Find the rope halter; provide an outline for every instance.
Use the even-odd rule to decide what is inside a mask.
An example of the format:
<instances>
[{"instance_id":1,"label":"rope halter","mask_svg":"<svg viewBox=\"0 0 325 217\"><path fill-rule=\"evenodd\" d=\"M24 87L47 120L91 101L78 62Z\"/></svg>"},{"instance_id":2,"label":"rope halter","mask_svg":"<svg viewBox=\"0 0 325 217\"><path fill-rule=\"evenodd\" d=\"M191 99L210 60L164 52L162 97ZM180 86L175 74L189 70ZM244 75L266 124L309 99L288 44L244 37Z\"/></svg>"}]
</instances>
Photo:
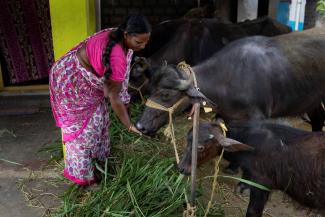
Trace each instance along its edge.
<instances>
[{"instance_id":1,"label":"rope halter","mask_svg":"<svg viewBox=\"0 0 325 217\"><path fill-rule=\"evenodd\" d=\"M171 141L174 147L175 154L177 165L179 162L179 156L177 151L175 133L174 131L173 120L172 116L175 111L187 98L188 97L184 96L175 103L175 104L168 108L160 104L149 99L147 99L146 106L159 110L165 111L169 113L169 122L167 127L164 132L164 133L167 138L171 138ZM177 66L178 68L186 73L190 76L194 75L193 76L195 85L196 85L196 79L193 71L190 66L183 61L184 62L180 62Z\"/></svg>"},{"instance_id":2,"label":"rope halter","mask_svg":"<svg viewBox=\"0 0 325 217\"><path fill-rule=\"evenodd\" d=\"M159 110L165 111L169 113L169 122L167 127L164 133L167 137L167 138L171 138L171 142L173 143L174 147L175 154L177 165L179 162L179 156L177 151L175 135L174 130L172 115L177 108L185 101L187 97L182 97L184 98L179 99L174 105L168 108L153 101L149 99L147 99L147 101L145 105L151 108L153 108Z\"/></svg>"},{"instance_id":3,"label":"rope halter","mask_svg":"<svg viewBox=\"0 0 325 217\"><path fill-rule=\"evenodd\" d=\"M142 76L145 80L144 81L140 86L136 87L134 86L129 83L128 82L128 87L130 87L130 88L135 90L139 93L142 103L146 102L145 101L143 94L141 91L141 90L145 84L146 85L149 81L149 80L143 73L142 71ZM135 62L131 65L130 69L130 73L131 72L133 68L137 63Z\"/></svg>"},{"instance_id":4,"label":"rope halter","mask_svg":"<svg viewBox=\"0 0 325 217\"><path fill-rule=\"evenodd\" d=\"M223 156L224 152L224 149L222 149L222 151L218 159L215 160L215 170L213 178L212 188L211 192L210 199L206 208L205 214L204 217L208 217L207 216L209 212L211 207L212 207L212 203L216 189L217 185L219 188L219 185L217 181L217 179L219 172L219 165ZM222 121L221 123L220 121L219 126L224 136L226 136L226 133L228 130L226 126Z\"/></svg>"},{"instance_id":5,"label":"rope halter","mask_svg":"<svg viewBox=\"0 0 325 217\"><path fill-rule=\"evenodd\" d=\"M130 88L135 90L139 93L142 103L146 102L145 101L144 97L141 91L142 87L149 82L149 79L144 76L142 77L145 77L145 81L138 87L136 87L132 85L129 83L128 85Z\"/></svg>"}]
</instances>

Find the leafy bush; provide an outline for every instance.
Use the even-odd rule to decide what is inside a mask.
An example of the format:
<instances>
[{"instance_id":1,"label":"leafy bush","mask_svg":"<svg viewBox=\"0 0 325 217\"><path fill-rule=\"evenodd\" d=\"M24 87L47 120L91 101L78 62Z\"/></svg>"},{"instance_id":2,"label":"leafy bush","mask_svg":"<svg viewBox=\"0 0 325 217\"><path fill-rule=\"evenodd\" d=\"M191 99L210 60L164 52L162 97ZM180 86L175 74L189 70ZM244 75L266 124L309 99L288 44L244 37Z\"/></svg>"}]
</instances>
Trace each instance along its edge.
<instances>
[{"instance_id":1,"label":"leafy bush","mask_svg":"<svg viewBox=\"0 0 325 217\"><path fill-rule=\"evenodd\" d=\"M325 17L325 0L320 0L317 2L317 6L316 9L319 14L324 17Z\"/></svg>"}]
</instances>

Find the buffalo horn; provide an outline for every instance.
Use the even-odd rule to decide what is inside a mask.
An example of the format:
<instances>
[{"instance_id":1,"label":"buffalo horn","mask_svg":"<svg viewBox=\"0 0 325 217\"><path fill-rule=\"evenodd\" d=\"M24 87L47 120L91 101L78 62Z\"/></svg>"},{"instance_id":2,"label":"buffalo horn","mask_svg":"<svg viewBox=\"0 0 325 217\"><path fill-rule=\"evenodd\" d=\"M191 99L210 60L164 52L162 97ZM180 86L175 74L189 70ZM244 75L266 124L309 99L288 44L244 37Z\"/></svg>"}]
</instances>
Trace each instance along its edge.
<instances>
[{"instance_id":1,"label":"buffalo horn","mask_svg":"<svg viewBox=\"0 0 325 217\"><path fill-rule=\"evenodd\" d=\"M187 90L193 82L193 76L189 76L191 77L188 79L180 79L177 86L177 89L182 90Z\"/></svg>"}]
</instances>

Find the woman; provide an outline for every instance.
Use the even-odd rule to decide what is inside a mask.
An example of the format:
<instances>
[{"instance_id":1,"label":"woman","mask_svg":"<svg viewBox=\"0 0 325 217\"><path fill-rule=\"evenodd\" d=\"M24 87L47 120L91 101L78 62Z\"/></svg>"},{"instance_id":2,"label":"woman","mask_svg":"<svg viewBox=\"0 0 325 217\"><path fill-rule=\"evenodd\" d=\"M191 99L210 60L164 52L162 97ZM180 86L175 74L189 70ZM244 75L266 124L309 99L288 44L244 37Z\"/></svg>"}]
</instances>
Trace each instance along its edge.
<instances>
[{"instance_id":1,"label":"woman","mask_svg":"<svg viewBox=\"0 0 325 217\"><path fill-rule=\"evenodd\" d=\"M109 156L110 152L108 128L109 127L108 104L110 105L128 131L141 134L134 126L131 122L127 110L127 105L130 99L127 91L130 68L130 64L133 52L144 48L150 37L151 28L149 23L144 16L130 16L116 29L106 29L91 36L72 49L54 64L51 69L49 77L50 97L52 109L56 122L57 126L61 128L65 151L65 163L64 176L75 183L81 185L89 185L96 182L94 175L94 167L92 163L92 159L104 160ZM105 102L104 98L108 98L109 104Z\"/></svg>"}]
</instances>

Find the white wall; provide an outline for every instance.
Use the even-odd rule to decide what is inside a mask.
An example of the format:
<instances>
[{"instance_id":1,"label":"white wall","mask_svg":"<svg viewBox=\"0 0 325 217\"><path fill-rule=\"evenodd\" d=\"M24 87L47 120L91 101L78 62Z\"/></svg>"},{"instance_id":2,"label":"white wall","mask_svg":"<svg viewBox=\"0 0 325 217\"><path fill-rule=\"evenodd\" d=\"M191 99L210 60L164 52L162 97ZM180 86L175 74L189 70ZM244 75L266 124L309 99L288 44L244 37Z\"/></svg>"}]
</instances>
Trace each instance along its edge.
<instances>
[{"instance_id":1,"label":"white wall","mask_svg":"<svg viewBox=\"0 0 325 217\"><path fill-rule=\"evenodd\" d=\"M238 15L237 18L237 22L239 22L243 21L247 19L253 19L257 18L258 4L258 0L238 0L238 7L237 11Z\"/></svg>"}]
</instances>

